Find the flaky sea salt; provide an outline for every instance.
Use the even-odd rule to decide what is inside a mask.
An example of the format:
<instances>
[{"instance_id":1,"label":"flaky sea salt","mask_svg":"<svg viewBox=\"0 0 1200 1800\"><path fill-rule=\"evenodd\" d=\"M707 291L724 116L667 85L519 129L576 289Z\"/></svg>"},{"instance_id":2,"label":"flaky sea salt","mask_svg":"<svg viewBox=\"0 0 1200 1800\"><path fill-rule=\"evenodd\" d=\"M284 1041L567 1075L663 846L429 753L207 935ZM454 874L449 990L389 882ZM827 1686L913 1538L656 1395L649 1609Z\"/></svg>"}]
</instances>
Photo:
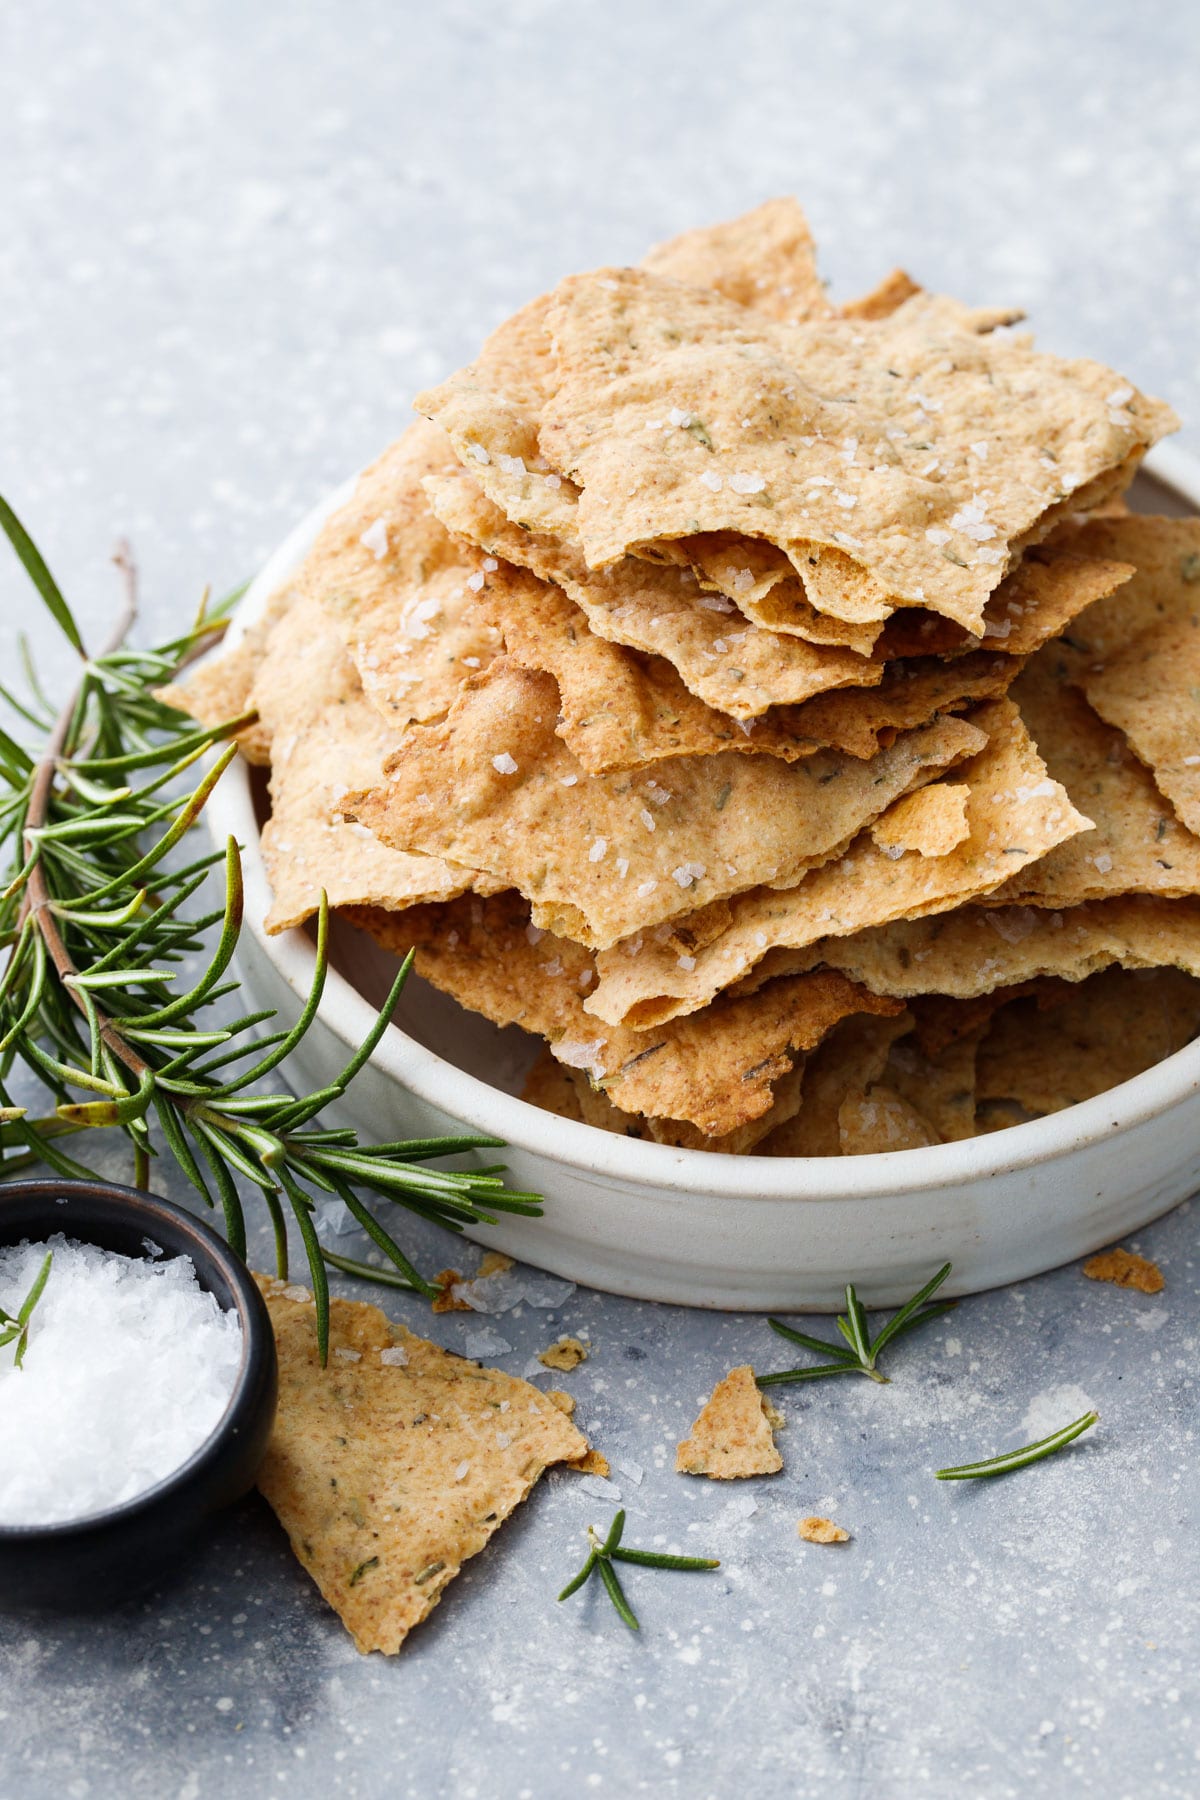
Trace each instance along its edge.
<instances>
[{"instance_id":1,"label":"flaky sea salt","mask_svg":"<svg viewBox=\"0 0 1200 1800\"><path fill-rule=\"evenodd\" d=\"M212 1295L201 1289L187 1257L150 1260L120 1256L57 1235L47 1242L0 1249L0 1304L14 1314L30 1288L48 1250L54 1254L50 1277L32 1316L23 1367L16 1369L11 1350L0 1351L0 1524L42 1524L87 1516L128 1501L171 1475L211 1436L229 1403L241 1363L243 1340L237 1314L224 1312Z\"/></svg>"}]
</instances>

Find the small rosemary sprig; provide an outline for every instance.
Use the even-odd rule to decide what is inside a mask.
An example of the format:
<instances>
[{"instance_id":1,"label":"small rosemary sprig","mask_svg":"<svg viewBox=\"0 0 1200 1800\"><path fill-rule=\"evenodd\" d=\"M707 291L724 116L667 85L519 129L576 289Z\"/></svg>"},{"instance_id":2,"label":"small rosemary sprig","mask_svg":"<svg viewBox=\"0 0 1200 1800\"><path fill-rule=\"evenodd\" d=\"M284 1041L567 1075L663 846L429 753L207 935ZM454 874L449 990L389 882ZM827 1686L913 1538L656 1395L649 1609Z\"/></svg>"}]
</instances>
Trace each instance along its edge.
<instances>
[{"instance_id":1,"label":"small rosemary sprig","mask_svg":"<svg viewBox=\"0 0 1200 1800\"><path fill-rule=\"evenodd\" d=\"M175 853L236 750L227 742L193 791L178 795L179 781L200 758L254 719L251 712L209 732L155 698L155 691L222 634L235 595L213 612L203 605L189 630L154 649L133 649L124 642L135 613L135 583L128 553L117 556L126 581L126 606L107 648L89 657L75 620L43 559L9 507L0 499L0 525L81 664L75 690L56 717L21 639L28 695L0 695L41 741L31 750L0 729L0 836L9 864L0 881L0 1054L0 1179L43 1161L65 1177L89 1174L63 1147L71 1135L97 1126L121 1131L132 1143L134 1185L147 1186L151 1160L163 1143L209 1207L220 1200L229 1244L244 1257L247 1233L237 1176L260 1191L273 1226L279 1273L287 1273L287 1212L298 1226L312 1279L322 1359L328 1345L327 1263L350 1274L379 1278L372 1266L335 1257L319 1243L313 1219L315 1195L338 1196L389 1262L392 1284L437 1293L355 1192L361 1188L450 1228L494 1222L499 1211L539 1214L538 1196L507 1190L499 1166L459 1172L427 1167L433 1159L497 1143L474 1135L360 1145L354 1130L322 1128L315 1115L340 1097L373 1052L393 1012L412 962L405 960L372 1030L333 1082L309 1096L260 1088L301 1041L317 1015L327 972L328 915L319 909L313 985L295 1026L256 1034L275 1017L269 1010L223 1020L210 1010L239 989L228 974L242 925L243 885L238 844L195 857ZM51 1092L55 1109L41 1119L10 1103L9 1078L20 1062ZM189 988L171 994L183 958L207 951L208 964ZM222 904L203 912L190 904L212 873L224 884Z\"/></svg>"},{"instance_id":2,"label":"small rosemary sprig","mask_svg":"<svg viewBox=\"0 0 1200 1800\"><path fill-rule=\"evenodd\" d=\"M975 1479L1004 1474L1040 1461L1061 1449L1099 1422L1099 1414L1092 1410L1042 1439L1030 1444L982 1461L936 1470L936 1478L940 1480L954 1480Z\"/></svg>"},{"instance_id":3,"label":"small rosemary sprig","mask_svg":"<svg viewBox=\"0 0 1200 1800\"><path fill-rule=\"evenodd\" d=\"M561 1603L585 1585L594 1573L598 1573L613 1606L625 1624L634 1630L640 1630L640 1624L628 1600L612 1565L614 1561L676 1571L710 1571L720 1566L717 1559L677 1556L628 1548L621 1543L626 1517L625 1510L621 1509L615 1515L605 1538L601 1539L593 1527L588 1526L589 1553L582 1567L556 1597Z\"/></svg>"},{"instance_id":4,"label":"small rosemary sprig","mask_svg":"<svg viewBox=\"0 0 1200 1800\"><path fill-rule=\"evenodd\" d=\"M29 1326L32 1315L45 1289L53 1264L53 1252L47 1252L32 1286L15 1315L9 1313L0 1304L0 1349L17 1340L13 1366L18 1369L23 1368L28 1339Z\"/></svg>"},{"instance_id":5,"label":"small rosemary sprig","mask_svg":"<svg viewBox=\"0 0 1200 1800\"><path fill-rule=\"evenodd\" d=\"M952 1265L947 1263L886 1323L872 1341L865 1311L852 1283L845 1286L846 1313L835 1320L845 1342L844 1346L800 1332L772 1316L767 1322L778 1335L833 1360L756 1377L758 1387L812 1380L848 1373L859 1373L885 1385L889 1379L876 1368L879 1353L898 1336L952 1310L956 1302L948 1301L926 1304L950 1274Z\"/></svg>"}]
</instances>

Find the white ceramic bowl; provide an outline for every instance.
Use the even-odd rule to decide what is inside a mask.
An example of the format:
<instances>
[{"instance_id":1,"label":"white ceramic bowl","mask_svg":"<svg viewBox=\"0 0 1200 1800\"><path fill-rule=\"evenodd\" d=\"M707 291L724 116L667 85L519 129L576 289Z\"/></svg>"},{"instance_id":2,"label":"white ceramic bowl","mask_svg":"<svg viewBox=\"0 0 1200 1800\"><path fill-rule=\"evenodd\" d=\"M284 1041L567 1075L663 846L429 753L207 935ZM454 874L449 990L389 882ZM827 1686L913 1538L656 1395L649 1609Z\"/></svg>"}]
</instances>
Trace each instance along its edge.
<instances>
[{"instance_id":1,"label":"white ceramic bowl","mask_svg":"<svg viewBox=\"0 0 1200 1800\"><path fill-rule=\"evenodd\" d=\"M1200 1041L1101 1096L1039 1120L963 1142L845 1159L784 1159L724 1156L627 1139L549 1114L516 1098L536 1046L522 1031L494 1028L414 978L377 1050L337 1111L368 1140L469 1130L502 1138L513 1183L546 1196L543 1218L508 1217L477 1236L484 1243L582 1283L642 1298L724 1308L832 1310L850 1278L870 1304L899 1303L947 1259L955 1266L947 1292L962 1294L1028 1277L1103 1246L1155 1219L1194 1190L1200 1141ZM248 924L239 949L248 1002L293 1020L311 983L313 940L299 928L271 938L261 928L270 895L259 851L255 782L240 760L225 775L208 808L209 827L219 844L232 832L244 849ZM366 1033L395 966L360 932L338 927L319 1019L292 1060L291 1079L313 1090L326 1084ZM1200 465L1171 449L1155 453L1135 492L1141 510L1200 510ZM283 543L248 591L231 632L234 638L291 572L345 488L314 511Z\"/></svg>"}]
</instances>

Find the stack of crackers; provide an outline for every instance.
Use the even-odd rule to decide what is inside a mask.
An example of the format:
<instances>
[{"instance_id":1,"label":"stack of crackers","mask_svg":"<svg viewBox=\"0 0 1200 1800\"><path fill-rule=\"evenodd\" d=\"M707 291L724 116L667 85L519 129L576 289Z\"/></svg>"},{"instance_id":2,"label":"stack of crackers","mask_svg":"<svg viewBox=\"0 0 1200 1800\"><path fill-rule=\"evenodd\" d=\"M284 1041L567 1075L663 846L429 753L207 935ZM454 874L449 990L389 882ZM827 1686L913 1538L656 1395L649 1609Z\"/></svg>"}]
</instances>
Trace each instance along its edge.
<instances>
[{"instance_id":1,"label":"stack of crackers","mask_svg":"<svg viewBox=\"0 0 1200 1800\"><path fill-rule=\"evenodd\" d=\"M829 1156L956 1139L1084 1099L1180 1047L1200 1024L1200 521L1129 516L1121 495L1174 414L1098 363L1037 352L1010 310L966 307L893 273L871 295L839 307L828 299L802 212L783 199L657 248L639 265L571 277L499 327L472 364L416 400L421 417L360 479L289 584L235 651L203 667L174 699L207 722L255 706L245 753L270 765L271 813L262 841L280 931L329 902L466 1007L545 1040L525 1097L605 1130L720 1151Z\"/></svg>"}]
</instances>

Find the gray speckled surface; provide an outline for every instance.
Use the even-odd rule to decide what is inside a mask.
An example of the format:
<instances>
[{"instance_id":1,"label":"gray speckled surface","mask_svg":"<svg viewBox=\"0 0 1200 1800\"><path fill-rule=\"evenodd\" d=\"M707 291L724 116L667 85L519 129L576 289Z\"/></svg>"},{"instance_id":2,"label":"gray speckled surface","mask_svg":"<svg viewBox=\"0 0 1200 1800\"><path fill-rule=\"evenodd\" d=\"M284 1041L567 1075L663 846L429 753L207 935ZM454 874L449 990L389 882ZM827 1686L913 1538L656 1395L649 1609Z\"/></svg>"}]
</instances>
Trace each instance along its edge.
<instances>
[{"instance_id":1,"label":"gray speckled surface","mask_svg":"<svg viewBox=\"0 0 1200 1800\"><path fill-rule=\"evenodd\" d=\"M1200 134L1193 90L1199 16L1178 4L1035 4L683 5L258 4L59 1L0 21L0 158L6 194L0 258L0 479L95 631L113 602L105 558L118 529L136 539L151 626L253 568L303 509L396 432L415 386L462 360L500 316L567 269L636 255L653 238L791 188L810 209L837 292L854 292L896 261L967 298L1026 302L1047 346L1103 356L1199 421ZM1157 1300L1085 1283L1074 1268L970 1302L897 1353L894 1385L822 1384L786 1399L785 1474L729 1489L673 1475L670 1450L716 1377L734 1362L773 1354L764 1324L575 1293L554 1317L529 1308L490 1322L512 1342L511 1370L563 1328L592 1337L594 1356L567 1382L609 1456L644 1467L641 1484L616 1470L634 1538L720 1554L720 1574L632 1581L645 1630L636 1640L588 1594L559 1609L551 1598L578 1558L581 1528L611 1505L554 1475L465 1575L397 1662L358 1658L255 1500L230 1515L172 1592L98 1622L0 1628L0 1800L96 1796L556 1796L560 1794L1191 1795L1199 1785L1194 1503L1197 1289L1193 1212L1187 1205L1142 1237L1168 1278ZM1081 1411L1086 1395L1105 1415L1099 1432L1042 1469L979 1488L941 1488L930 1470ZM828 1510L855 1534L845 1549L801 1546L795 1519ZM391 1310L455 1348L474 1321L401 1302ZM0 565L4 631L27 601L11 564Z\"/></svg>"}]
</instances>

